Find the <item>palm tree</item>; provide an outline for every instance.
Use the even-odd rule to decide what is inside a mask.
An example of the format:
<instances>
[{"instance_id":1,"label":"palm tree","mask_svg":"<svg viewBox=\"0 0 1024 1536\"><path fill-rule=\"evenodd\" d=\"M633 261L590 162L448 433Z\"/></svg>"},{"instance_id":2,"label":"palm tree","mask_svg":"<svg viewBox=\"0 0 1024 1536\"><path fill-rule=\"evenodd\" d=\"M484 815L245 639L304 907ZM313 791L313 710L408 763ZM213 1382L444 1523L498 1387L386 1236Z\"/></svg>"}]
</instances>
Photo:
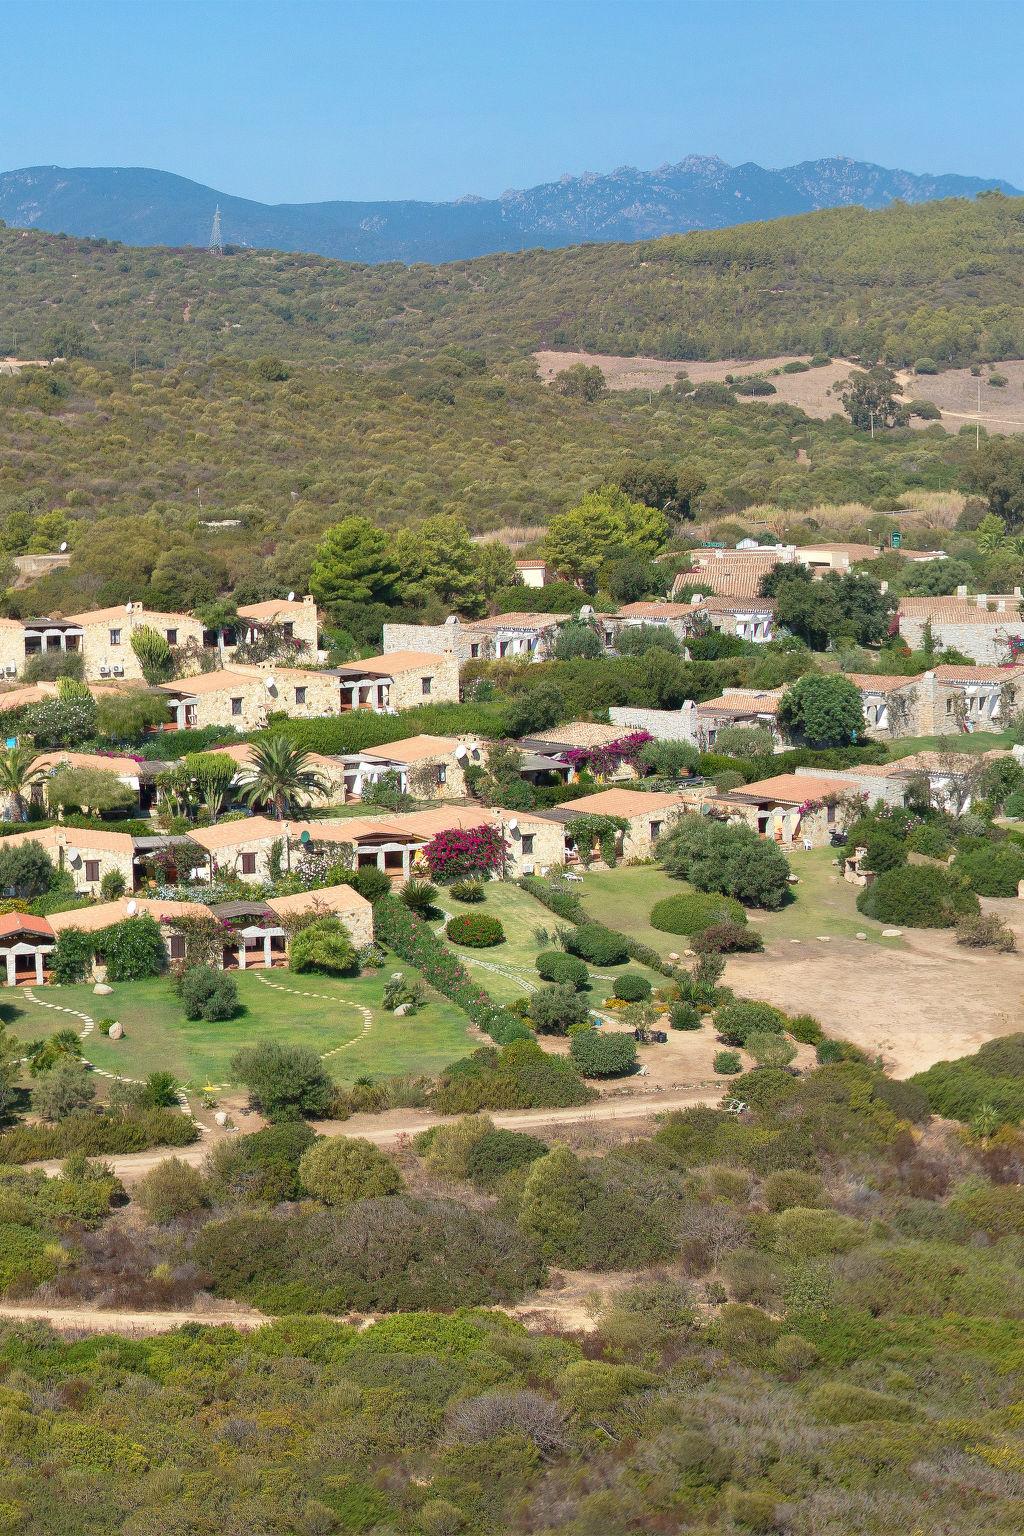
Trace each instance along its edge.
<instances>
[{"instance_id":1,"label":"palm tree","mask_svg":"<svg viewBox=\"0 0 1024 1536\"><path fill-rule=\"evenodd\" d=\"M27 813L26 792L43 783L46 777L45 769L41 766L36 766L39 755L33 746L19 745L12 747L0 748L0 796L6 797L8 814L6 820L25 821Z\"/></svg>"},{"instance_id":2,"label":"palm tree","mask_svg":"<svg viewBox=\"0 0 1024 1536\"><path fill-rule=\"evenodd\" d=\"M326 780L311 764L310 755L305 749L293 746L284 735L274 735L254 745L247 769L248 778L243 797L249 808L269 806L278 820L293 813L301 803L316 795L326 795L329 787Z\"/></svg>"}]
</instances>

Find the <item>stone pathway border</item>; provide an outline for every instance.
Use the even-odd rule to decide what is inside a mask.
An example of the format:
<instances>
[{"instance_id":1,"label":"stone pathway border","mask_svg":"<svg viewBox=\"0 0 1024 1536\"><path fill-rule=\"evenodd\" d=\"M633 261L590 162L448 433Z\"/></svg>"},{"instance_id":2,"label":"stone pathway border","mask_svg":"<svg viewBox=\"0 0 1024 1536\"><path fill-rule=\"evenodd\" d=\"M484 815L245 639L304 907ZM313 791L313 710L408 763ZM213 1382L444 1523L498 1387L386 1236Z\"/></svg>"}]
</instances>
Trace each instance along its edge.
<instances>
[{"instance_id":1,"label":"stone pathway border","mask_svg":"<svg viewBox=\"0 0 1024 1536\"><path fill-rule=\"evenodd\" d=\"M294 995L310 999L317 999L354 1008L362 1014L363 1026L359 1034L349 1041L320 1055L320 1060L326 1060L340 1053L365 1038L373 1024L373 1012L368 1007L340 998L284 986L279 983L270 981L257 970L252 974L265 986L288 995Z\"/></svg>"}]
</instances>

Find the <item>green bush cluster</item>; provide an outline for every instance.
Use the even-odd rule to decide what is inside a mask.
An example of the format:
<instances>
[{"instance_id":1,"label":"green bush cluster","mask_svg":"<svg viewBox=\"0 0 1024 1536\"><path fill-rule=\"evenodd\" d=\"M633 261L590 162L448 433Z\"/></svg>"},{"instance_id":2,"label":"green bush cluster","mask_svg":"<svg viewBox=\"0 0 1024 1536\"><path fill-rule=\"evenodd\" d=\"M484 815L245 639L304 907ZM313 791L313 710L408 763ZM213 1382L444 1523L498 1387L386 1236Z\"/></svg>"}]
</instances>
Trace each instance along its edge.
<instances>
[{"instance_id":1,"label":"green bush cluster","mask_svg":"<svg viewBox=\"0 0 1024 1536\"><path fill-rule=\"evenodd\" d=\"M979 912L978 897L949 872L932 866L914 865L894 868L880 875L857 895L857 907L864 915L883 923L926 928L953 927L959 917Z\"/></svg>"},{"instance_id":2,"label":"green bush cluster","mask_svg":"<svg viewBox=\"0 0 1024 1536\"><path fill-rule=\"evenodd\" d=\"M542 979L555 983L572 985L577 990L585 990L589 985L589 972L585 962L577 956L560 951L543 951L535 957L535 966Z\"/></svg>"},{"instance_id":3,"label":"green bush cluster","mask_svg":"<svg viewBox=\"0 0 1024 1536\"><path fill-rule=\"evenodd\" d=\"M726 896L695 892L678 894L660 899L651 910L650 919L651 925L659 930L678 935L691 936L713 926L728 922L738 925L746 924L746 913L741 903Z\"/></svg>"},{"instance_id":4,"label":"green bush cluster","mask_svg":"<svg viewBox=\"0 0 1024 1536\"><path fill-rule=\"evenodd\" d=\"M480 948L497 946L505 941L504 931L500 920L488 914L469 913L450 918L446 925L445 932L449 940L465 947Z\"/></svg>"}]
</instances>

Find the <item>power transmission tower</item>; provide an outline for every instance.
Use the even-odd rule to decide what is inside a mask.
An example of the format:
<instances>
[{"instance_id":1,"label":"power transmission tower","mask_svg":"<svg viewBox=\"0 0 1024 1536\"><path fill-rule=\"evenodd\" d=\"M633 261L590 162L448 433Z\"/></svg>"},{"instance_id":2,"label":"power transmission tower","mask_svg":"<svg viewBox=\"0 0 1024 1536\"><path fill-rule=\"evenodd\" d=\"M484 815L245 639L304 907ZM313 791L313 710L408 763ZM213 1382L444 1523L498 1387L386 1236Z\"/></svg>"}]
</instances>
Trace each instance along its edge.
<instances>
[{"instance_id":1,"label":"power transmission tower","mask_svg":"<svg viewBox=\"0 0 1024 1536\"><path fill-rule=\"evenodd\" d=\"M224 252L221 224L221 212L218 204L215 210L208 247L211 253L218 256L222 256Z\"/></svg>"}]
</instances>

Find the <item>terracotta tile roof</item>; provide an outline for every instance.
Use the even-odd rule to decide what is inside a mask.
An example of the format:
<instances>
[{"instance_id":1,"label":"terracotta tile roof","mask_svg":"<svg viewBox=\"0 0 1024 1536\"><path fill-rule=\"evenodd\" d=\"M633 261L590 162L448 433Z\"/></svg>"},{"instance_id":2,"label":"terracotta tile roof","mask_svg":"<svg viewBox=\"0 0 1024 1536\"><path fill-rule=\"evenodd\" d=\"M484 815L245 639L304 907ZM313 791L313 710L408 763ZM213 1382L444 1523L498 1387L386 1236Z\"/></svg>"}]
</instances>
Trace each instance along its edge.
<instances>
[{"instance_id":1,"label":"terracotta tile roof","mask_svg":"<svg viewBox=\"0 0 1024 1536\"><path fill-rule=\"evenodd\" d=\"M637 601L620 607L618 616L628 618L634 617L641 618L676 619L689 617L692 611L692 605L688 603L678 603L651 601Z\"/></svg>"},{"instance_id":2,"label":"terracotta tile roof","mask_svg":"<svg viewBox=\"0 0 1024 1536\"><path fill-rule=\"evenodd\" d=\"M775 690L727 690L719 697L698 703L697 714L728 716L746 716L758 714L777 715L784 689L780 688Z\"/></svg>"},{"instance_id":3,"label":"terracotta tile roof","mask_svg":"<svg viewBox=\"0 0 1024 1536\"><path fill-rule=\"evenodd\" d=\"M62 846L68 850L89 851L95 850L130 855L134 853L134 840L131 835L93 828L80 829L61 826L54 826L47 828L14 833L3 839L8 844L21 844L27 842L34 842L47 849L56 849Z\"/></svg>"},{"instance_id":4,"label":"terracotta tile roof","mask_svg":"<svg viewBox=\"0 0 1024 1536\"><path fill-rule=\"evenodd\" d=\"M887 693L897 691L902 688L920 684L923 678L919 675L910 676L850 673L843 675L863 692L876 693Z\"/></svg>"},{"instance_id":5,"label":"terracotta tile roof","mask_svg":"<svg viewBox=\"0 0 1024 1536\"><path fill-rule=\"evenodd\" d=\"M493 616L487 619L467 621L467 627L479 630L494 631L509 628L532 630L542 630L560 625L573 617L572 614L510 612ZM581 606L586 602L586 595L581 592L580 596Z\"/></svg>"},{"instance_id":6,"label":"terracotta tile roof","mask_svg":"<svg viewBox=\"0 0 1024 1536\"><path fill-rule=\"evenodd\" d=\"M979 605L975 597L919 597L900 597L898 612L900 618L927 619L964 624L995 625L1010 624L1016 628L1022 625L1020 610L1022 600L1012 594L988 595L984 605ZM1001 609L997 606L1000 602L1005 606Z\"/></svg>"},{"instance_id":7,"label":"terracotta tile roof","mask_svg":"<svg viewBox=\"0 0 1024 1536\"><path fill-rule=\"evenodd\" d=\"M747 598L711 595L694 602L690 611L694 613L700 612L740 614L751 613L774 615L776 608L774 600L758 596Z\"/></svg>"},{"instance_id":8,"label":"terracotta tile roof","mask_svg":"<svg viewBox=\"0 0 1024 1536\"><path fill-rule=\"evenodd\" d=\"M725 596L757 596L764 576L783 560L782 554L773 548L760 550L706 551L695 550L691 554L691 570L678 573L673 584L673 594L687 588L694 588Z\"/></svg>"},{"instance_id":9,"label":"terracotta tile roof","mask_svg":"<svg viewBox=\"0 0 1024 1536\"><path fill-rule=\"evenodd\" d=\"M816 553L847 554L851 561L868 560L878 557L881 553L880 547L857 543L832 542L828 543L816 543L796 548L796 558L808 557Z\"/></svg>"},{"instance_id":10,"label":"terracotta tile roof","mask_svg":"<svg viewBox=\"0 0 1024 1536\"><path fill-rule=\"evenodd\" d=\"M34 761L34 766L53 772L64 766L96 770L124 776L138 777L141 765L132 758L68 751L53 751L40 754Z\"/></svg>"},{"instance_id":11,"label":"terracotta tile roof","mask_svg":"<svg viewBox=\"0 0 1024 1536\"><path fill-rule=\"evenodd\" d=\"M403 763L413 763L433 758L453 755L459 743L456 738L420 734L416 736L366 749L351 755L383 761L393 761Z\"/></svg>"},{"instance_id":12,"label":"terracotta tile roof","mask_svg":"<svg viewBox=\"0 0 1024 1536\"><path fill-rule=\"evenodd\" d=\"M38 685L26 685L0 694L0 711L11 710L41 702L45 698L55 696L45 691Z\"/></svg>"},{"instance_id":13,"label":"terracotta tile roof","mask_svg":"<svg viewBox=\"0 0 1024 1536\"><path fill-rule=\"evenodd\" d=\"M677 794L638 791L619 788L611 788L578 799L561 802L557 809L574 811L580 814L613 815L625 817L632 817L680 806L680 800Z\"/></svg>"},{"instance_id":14,"label":"terracotta tile roof","mask_svg":"<svg viewBox=\"0 0 1024 1536\"><path fill-rule=\"evenodd\" d=\"M185 696L222 692L229 693L240 689L265 688L264 676L225 669L159 684L159 689L172 695Z\"/></svg>"},{"instance_id":15,"label":"terracotta tile roof","mask_svg":"<svg viewBox=\"0 0 1024 1536\"><path fill-rule=\"evenodd\" d=\"M406 650L399 650L384 655L353 661L331 670L350 677L358 675L387 677L399 672L436 668L440 663L450 661L450 655Z\"/></svg>"},{"instance_id":16,"label":"terracotta tile roof","mask_svg":"<svg viewBox=\"0 0 1024 1536\"><path fill-rule=\"evenodd\" d=\"M136 897L123 897L115 901L102 903L61 913L52 914L49 920L55 932L70 928L77 928L86 931L97 931L134 915L149 915L158 921L163 917L175 918L209 916L210 908L200 903L171 901Z\"/></svg>"},{"instance_id":17,"label":"terracotta tile roof","mask_svg":"<svg viewBox=\"0 0 1024 1536\"><path fill-rule=\"evenodd\" d=\"M257 603L238 606L237 611L240 617L255 620L274 620L280 616L286 619L298 617L311 611L316 614L316 605L298 600L272 599Z\"/></svg>"},{"instance_id":18,"label":"terracotta tile roof","mask_svg":"<svg viewBox=\"0 0 1024 1536\"><path fill-rule=\"evenodd\" d=\"M538 743L549 743L553 746L566 746L572 748L583 748L605 745L629 734L628 730L621 726L595 722L573 721L559 727L529 735L528 741Z\"/></svg>"},{"instance_id":19,"label":"terracotta tile roof","mask_svg":"<svg viewBox=\"0 0 1024 1536\"><path fill-rule=\"evenodd\" d=\"M738 787L730 792L730 798L773 801L798 805L848 791L856 791L858 787L855 781L840 779L825 779L798 773L786 773Z\"/></svg>"},{"instance_id":20,"label":"terracotta tile roof","mask_svg":"<svg viewBox=\"0 0 1024 1536\"><path fill-rule=\"evenodd\" d=\"M169 622L172 627L195 617L185 612L169 612L150 610L138 605L133 605L130 612L125 604L100 609L87 611L65 616L63 621L83 628L87 624L104 623L131 622L137 619L144 623L158 626Z\"/></svg>"},{"instance_id":21,"label":"terracotta tile roof","mask_svg":"<svg viewBox=\"0 0 1024 1536\"><path fill-rule=\"evenodd\" d=\"M1018 681L1024 674L1024 666L996 666L944 664L934 667L933 672L937 681L947 683L977 683Z\"/></svg>"},{"instance_id":22,"label":"terracotta tile roof","mask_svg":"<svg viewBox=\"0 0 1024 1536\"><path fill-rule=\"evenodd\" d=\"M0 941L21 932L47 939L56 937L49 920L28 914L11 912L0 915Z\"/></svg>"},{"instance_id":23,"label":"terracotta tile roof","mask_svg":"<svg viewBox=\"0 0 1024 1536\"><path fill-rule=\"evenodd\" d=\"M282 835L282 823L264 816L258 815L238 819L207 827L192 828L188 834L191 840L210 851L214 851L238 844L273 840Z\"/></svg>"},{"instance_id":24,"label":"terracotta tile roof","mask_svg":"<svg viewBox=\"0 0 1024 1536\"><path fill-rule=\"evenodd\" d=\"M519 559L515 562L518 569L547 569L547 562L542 559Z\"/></svg>"},{"instance_id":25,"label":"terracotta tile roof","mask_svg":"<svg viewBox=\"0 0 1024 1536\"><path fill-rule=\"evenodd\" d=\"M858 773L867 773L888 778L940 771L967 772L981 763L1010 757L1012 753L998 748L981 753L959 753L952 749L948 752L936 751L920 751L888 763L858 768Z\"/></svg>"},{"instance_id":26,"label":"terracotta tile roof","mask_svg":"<svg viewBox=\"0 0 1024 1536\"><path fill-rule=\"evenodd\" d=\"M311 911L325 911L333 913L371 910L371 904L351 886L342 885L267 899L267 906L280 916Z\"/></svg>"}]
</instances>

